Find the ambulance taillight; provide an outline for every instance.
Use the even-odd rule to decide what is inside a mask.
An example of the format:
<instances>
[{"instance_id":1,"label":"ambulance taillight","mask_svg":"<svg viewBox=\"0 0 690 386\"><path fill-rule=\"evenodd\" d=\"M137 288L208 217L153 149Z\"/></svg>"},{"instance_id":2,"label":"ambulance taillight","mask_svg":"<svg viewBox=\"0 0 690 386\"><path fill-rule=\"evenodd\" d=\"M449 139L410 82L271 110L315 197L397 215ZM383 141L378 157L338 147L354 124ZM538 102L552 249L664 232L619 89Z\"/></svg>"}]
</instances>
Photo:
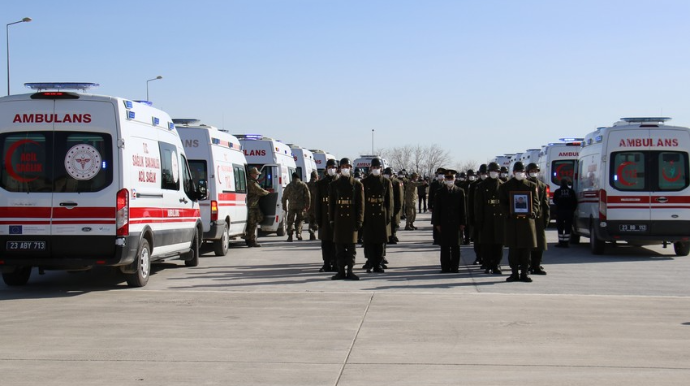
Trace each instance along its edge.
<instances>
[{"instance_id":1,"label":"ambulance taillight","mask_svg":"<svg viewBox=\"0 0 690 386\"><path fill-rule=\"evenodd\" d=\"M116 236L129 236L129 193L127 189L122 189L117 193L116 202Z\"/></svg>"},{"instance_id":2,"label":"ambulance taillight","mask_svg":"<svg viewBox=\"0 0 690 386\"><path fill-rule=\"evenodd\" d=\"M607 217L607 194L605 190L603 189L602 188L599 192L599 219L602 221L606 221Z\"/></svg>"},{"instance_id":3,"label":"ambulance taillight","mask_svg":"<svg viewBox=\"0 0 690 386\"><path fill-rule=\"evenodd\" d=\"M218 213L219 213L218 209L218 205L217 201L213 200L212 199L210 206L211 214L211 218L210 216L211 221L217 221L218 219Z\"/></svg>"}]
</instances>

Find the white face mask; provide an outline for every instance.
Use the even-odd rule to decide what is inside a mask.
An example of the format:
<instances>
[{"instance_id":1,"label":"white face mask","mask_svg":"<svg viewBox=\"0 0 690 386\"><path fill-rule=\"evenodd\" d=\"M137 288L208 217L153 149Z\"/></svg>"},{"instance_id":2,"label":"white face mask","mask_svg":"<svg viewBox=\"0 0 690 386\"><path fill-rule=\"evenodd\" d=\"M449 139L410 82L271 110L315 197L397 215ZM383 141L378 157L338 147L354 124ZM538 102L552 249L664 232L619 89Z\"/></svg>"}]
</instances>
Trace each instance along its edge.
<instances>
[{"instance_id":1,"label":"white face mask","mask_svg":"<svg viewBox=\"0 0 690 386\"><path fill-rule=\"evenodd\" d=\"M385 177L383 178L390 179L391 176L387 174L382 175Z\"/></svg>"},{"instance_id":2,"label":"white face mask","mask_svg":"<svg viewBox=\"0 0 690 386\"><path fill-rule=\"evenodd\" d=\"M489 172L489 177L493 179L494 179L498 178L499 174L499 172L498 172L493 171Z\"/></svg>"},{"instance_id":3,"label":"white face mask","mask_svg":"<svg viewBox=\"0 0 690 386\"><path fill-rule=\"evenodd\" d=\"M341 168L340 172L342 173L340 174L346 177L349 177L350 175L350 168Z\"/></svg>"},{"instance_id":4,"label":"white face mask","mask_svg":"<svg viewBox=\"0 0 690 386\"><path fill-rule=\"evenodd\" d=\"M470 176L468 177L469 181L475 181L476 179L476 177L474 176Z\"/></svg>"},{"instance_id":5,"label":"white face mask","mask_svg":"<svg viewBox=\"0 0 690 386\"><path fill-rule=\"evenodd\" d=\"M516 172L515 171L514 176L518 181L521 181L525 179L525 173L523 172Z\"/></svg>"},{"instance_id":6,"label":"white face mask","mask_svg":"<svg viewBox=\"0 0 690 386\"><path fill-rule=\"evenodd\" d=\"M379 169L372 169L371 172L372 175L376 176L380 176L381 174L381 170Z\"/></svg>"},{"instance_id":7,"label":"white face mask","mask_svg":"<svg viewBox=\"0 0 690 386\"><path fill-rule=\"evenodd\" d=\"M487 180L485 179L489 176L486 174L481 174L480 176L481 180Z\"/></svg>"},{"instance_id":8,"label":"white face mask","mask_svg":"<svg viewBox=\"0 0 690 386\"><path fill-rule=\"evenodd\" d=\"M465 177L461 177L460 176L459 181L463 182L467 180L466 179Z\"/></svg>"},{"instance_id":9,"label":"white face mask","mask_svg":"<svg viewBox=\"0 0 690 386\"><path fill-rule=\"evenodd\" d=\"M334 168L328 168L327 170L327 174L330 176L335 176L337 172L338 171Z\"/></svg>"},{"instance_id":10,"label":"white face mask","mask_svg":"<svg viewBox=\"0 0 690 386\"><path fill-rule=\"evenodd\" d=\"M448 186L453 186L454 184L454 180L445 180L445 184Z\"/></svg>"},{"instance_id":11,"label":"white face mask","mask_svg":"<svg viewBox=\"0 0 690 386\"><path fill-rule=\"evenodd\" d=\"M508 177L508 173L500 173L500 175L502 178L506 178Z\"/></svg>"},{"instance_id":12,"label":"white face mask","mask_svg":"<svg viewBox=\"0 0 690 386\"><path fill-rule=\"evenodd\" d=\"M439 174L438 176L437 174L437 180L439 181L443 181L445 177L443 174Z\"/></svg>"},{"instance_id":13,"label":"white face mask","mask_svg":"<svg viewBox=\"0 0 690 386\"><path fill-rule=\"evenodd\" d=\"M529 173L529 176L532 178L537 178L539 174L537 173L539 172L533 172Z\"/></svg>"}]
</instances>

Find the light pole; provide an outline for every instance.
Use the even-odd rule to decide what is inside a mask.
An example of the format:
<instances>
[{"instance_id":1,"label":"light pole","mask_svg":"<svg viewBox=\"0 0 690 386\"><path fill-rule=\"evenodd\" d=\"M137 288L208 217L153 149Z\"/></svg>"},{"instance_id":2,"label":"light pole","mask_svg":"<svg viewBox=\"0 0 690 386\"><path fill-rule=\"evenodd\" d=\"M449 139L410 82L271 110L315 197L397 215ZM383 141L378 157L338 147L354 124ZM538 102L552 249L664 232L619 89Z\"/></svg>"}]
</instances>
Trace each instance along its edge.
<instances>
[{"instance_id":1,"label":"light pole","mask_svg":"<svg viewBox=\"0 0 690 386\"><path fill-rule=\"evenodd\" d=\"M374 150L374 129L372 129L372 149L371 154L374 155L375 155Z\"/></svg>"},{"instance_id":2,"label":"light pole","mask_svg":"<svg viewBox=\"0 0 690 386\"><path fill-rule=\"evenodd\" d=\"M147 88L146 101L149 101L149 82L157 80L164 78L160 75L155 78L147 80Z\"/></svg>"},{"instance_id":3,"label":"light pole","mask_svg":"<svg viewBox=\"0 0 690 386\"><path fill-rule=\"evenodd\" d=\"M26 17L21 20L7 24L6 27L6 37L7 59L7 94L9 97L10 93L10 60L9 37L9 26L12 25L25 22L29 22L33 20L30 17Z\"/></svg>"}]
</instances>

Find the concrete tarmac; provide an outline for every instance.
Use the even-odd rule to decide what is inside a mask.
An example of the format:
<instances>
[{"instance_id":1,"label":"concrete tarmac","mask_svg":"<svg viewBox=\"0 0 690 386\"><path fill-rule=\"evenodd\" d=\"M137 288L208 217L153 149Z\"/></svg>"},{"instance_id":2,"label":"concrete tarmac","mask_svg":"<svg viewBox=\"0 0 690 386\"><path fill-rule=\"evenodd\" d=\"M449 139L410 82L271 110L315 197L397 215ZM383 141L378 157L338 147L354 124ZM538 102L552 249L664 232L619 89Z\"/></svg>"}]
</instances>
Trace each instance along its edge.
<instances>
[{"instance_id":1,"label":"concrete tarmac","mask_svg":"<svg viewBox=\"0 0 690 386\"><path fill-rule=\"evenodd\" d=\"M399 231L400 244L388 246L389 269L383 274L367 274L359 268L360 281L331 281L331 273L318 273L322 261L318 241L285 242L285 237L261 237L262 248L245 248L240 242L224 257L216 257L208 247L199 267L187 268L178 260L156 265L146 288L129 289L121 277L108 269L95 269L88 273L49 272L40 277L35 270L28 286L19 288L0 285L0 320L4 332L0 346L0 385L352 385L687 385L690 378L690 257L675 257L673 248L610 246L604 256L592 256L586 243L567 249L549 248L543 261L547 276L533 276L534 283L505 283L505 276L486 275L475 265L471 246L462 247L463 263L459 274L439 274L438 248L432 245L428 214L420 214L416 223L418 231ZM358 248L358 268L364 263L362 248ZM555 230L549 229L549 240L556 242Z\"/></svg>"}]
</instances>

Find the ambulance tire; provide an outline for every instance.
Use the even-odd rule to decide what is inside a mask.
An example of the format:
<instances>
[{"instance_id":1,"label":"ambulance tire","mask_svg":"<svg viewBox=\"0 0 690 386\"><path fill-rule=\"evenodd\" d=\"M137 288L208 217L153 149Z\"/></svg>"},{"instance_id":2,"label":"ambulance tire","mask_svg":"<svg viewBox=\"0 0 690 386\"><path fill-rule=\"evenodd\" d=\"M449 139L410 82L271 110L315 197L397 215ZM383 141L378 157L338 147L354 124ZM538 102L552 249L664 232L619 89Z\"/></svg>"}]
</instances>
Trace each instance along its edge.
<instances>
[{"instance_id":1,"label":"ambulance tire","mask_svg":"<svg viewBox=\"0 0 690 386\"><path fill-rule=\"evenodd\" d=\"M131 287L144 287L147 283L149 279L151 271L151 252L149 243L147 239L143 238L140 243L138 251L137 250L136 264L137 270L133 273L129 273L125 274L127 284Z\"/></svg>"},{"instance_id":2,"label":"ambulance tire","mask_svg":"<svg viewBox=\"0 0 690 386\"><path fill-rule=\"evenodd\" d=\"M283 219L279 224L276 234L278 235L276 236L284 236L286 233L285 220Z\"/></svg>"},{"instance_id":3,"label":"ambulance tire","mask_svg":"<svg viewBox=\"0 0 690 386\"><path fill-rule=\"evenodd\" d=\"M596 255L600 255L604 254L605 248L605 241L601 240L598 239L595 233L594 228L594 224L590 225L590 249L592 254Z\"/></svg>"},{"instance_id":4,"label":"ambulance tire","mask_svg":"<svg viewBox=\"0 0 690 386\"><path fill-rule=\"evenodd\" d=\"M213 243L214 252L216 256L224 256L228 253L229 239L229 228L226 222L224 226L223 234L220 240L214 240Z\"/></svg>"},{"instance_id":5,"label":"ambulance tire","mask_svg":"<svg viewBox=\"0 0 690 386\"><path fill-rule=\"evenodd\" d=\"M26 285L30 277L32 268L31 266L20 266L16 267L14 271L9 273L4 273L2 274L5 284L9 286L21 286Z\"/></svg>"},{"instance_id":6,"label":"ambulance tire","mask_svg":"<svg viewBox=\"0 0 690 386\"><path fill-rule=\"evenodd\" d=\"M674 249L677 256L688 256L689 253L690 255L690 243L688 242L675 242L674 245Z\"/></svg>"},{"instance_id":7,"label":"ambulance tire","mask_svg":"<svg viewBox=\"0 0 690 386\"><path fill-rule=\"evenodd\" d=\"M200 233L198 229L195 232L195 236L192 242L191 251L187 254L184 262L185 266L190 267L195 267L199 265L199 258L200 252L199 237Z\"/></svg>"}]
</instances>

